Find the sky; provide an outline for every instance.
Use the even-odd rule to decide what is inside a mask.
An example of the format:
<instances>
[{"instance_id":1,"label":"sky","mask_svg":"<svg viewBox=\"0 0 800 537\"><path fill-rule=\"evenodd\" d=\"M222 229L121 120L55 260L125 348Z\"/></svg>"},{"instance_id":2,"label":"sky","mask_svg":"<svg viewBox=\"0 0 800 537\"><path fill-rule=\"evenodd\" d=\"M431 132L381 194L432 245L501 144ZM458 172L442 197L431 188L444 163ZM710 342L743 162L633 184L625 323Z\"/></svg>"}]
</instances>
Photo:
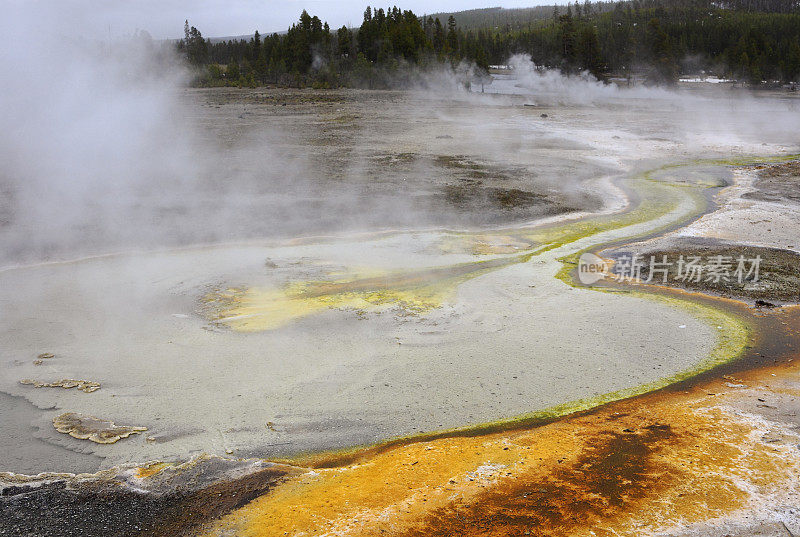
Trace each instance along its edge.
<instances>
[{"instance_id":1,"label":"sky","mask_svg":"<svg viewBox=\"0 0 800 537\"><path fill-rule=\"evenodd\" d=\"M65 34L93 38L118 37L128 35L139 29L148 31L154 38L182 38L184 20L188 19L191 25L197 27L205 37L216 37L252 34L256 30L264 34L285 30L298 19L303 9L329 23L332 28L360 25L365 7L370 0L105 0L4 0L14 3L16 8L38 13L47 13ZM566 2L561 0L392 0L388 3L372 0L375 7L387 7L395 4L402 9L410 9L419 15L437 12L445 12L487 7L523 7Z\"/></svg>"}]
</instances>

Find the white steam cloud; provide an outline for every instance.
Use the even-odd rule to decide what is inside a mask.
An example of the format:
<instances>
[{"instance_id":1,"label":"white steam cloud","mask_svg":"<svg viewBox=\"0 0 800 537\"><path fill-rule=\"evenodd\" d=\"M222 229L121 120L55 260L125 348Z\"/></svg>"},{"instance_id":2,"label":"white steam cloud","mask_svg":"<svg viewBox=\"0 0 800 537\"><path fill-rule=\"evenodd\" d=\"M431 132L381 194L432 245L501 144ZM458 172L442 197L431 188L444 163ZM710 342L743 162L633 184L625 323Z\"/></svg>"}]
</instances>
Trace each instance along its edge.
<instances>
[{"instance_id":1,"label":"white steam cloud","mask_svg":"<svg viewBox=\"0 0 800 537\"><path fill-rule=\"evenodd\" d=\"M63 249L70 240L76 243L71 246L92 250L85 242L103 239L102 235L130 235L138 232L125 224L131 212L130 201L134 196L158 198L165 185L173 184L197 173L192 156L191 129L183 129L176 92L185 74L168 50L142 33L109 44L60 35L55 27L46 26L55 18L18 7L2 24L3 35L13 44L0 50L0 83L3 87L0 111L0 183L4 192L0 232L4 260L45 255L54 248ZM93 234L80 233L91 226Z\"/></svg>"},{"instance_id":2,"label":"white steam cloud","mask_svg":"<svg viewBox=\"0 0 800 537\"><path fill-rule=\"evenodd\" d=\"M597 147L625 138L625 129L638 138L664 137L692 148L715 144L724 150L746 140L750 149L763 142L784 143L795 134L798 117L794 102L737 95L722 99L654 88L621 88L603 83L586 74L567 76L556 70L541 69L524 56L512 57L513 75L484 86L487 93L508 93L507 97L479 95L479 73L469 63L437 70L408 66L395 75L399 86L423 89L430 98L373 94L362 99L357 92L335 94L327 108L315 105L310 116L280 114L281 107L249 107L247 99L259 99L258 94L240 94L230 102L213 102L221 94L185 89L186 73L171 47L138 34L106 44L61 35L57 10L43 13L24 4L10 10L0 23L6 42L20 44L0 49L0 162L0 266L143 248L166 247L302 234L313 226L312 233L350 229L451 223L442 204L442 183L435 184L439 155L426 155L425 137L444 139L448 124L460 135L443 149L461 155L480 155L484 162L509 163L517 155L508 148L551 143L554 136L583 142L597 134ZM530 129L530 140L509 141L499 125L489 127L484 116L487 106L519 107L524 104L578 107L619 107L579 133L571 122L538 124L539 114L511 114L516 128ZM538 163L537 183L515 185L532 189L553 184ZM630 102L642 111L630 124L619 124L620 113L631 113ZM391 154L421 154L413 165L406 160L395 165ZM375 119L387 102L394 106L383 122ZM355 99L338 109L335 99ZM453 106L453 98L466 101L471 106ZM472 81L472 93L464 92L464 81ZM419 132L409 133L407 125L419 125ZM385 181L375 180L381 174L395 174ZM676 111L664 122L663 110ZM270 96L284 100L290 91Z\"/></svg>"},{"instance_id":3,"label":"white steam cloud","mask_svg":"<svg viewBox=\"0 0 800 537\"><path fill-rule=\"evenodd\" d=\"M498 88L498 92L519 93L532 95L539 104L582 105L590 105L602 103L621 98L664 98L669 92L661 88L640 86L631 88L621 88L615 84L608 84L599 80L587 71L574 74L567 74L555 68L546 68L535 64L527 54L516 54L507 61L513 75L513 87Z\"/></svg>"}]
</instances>

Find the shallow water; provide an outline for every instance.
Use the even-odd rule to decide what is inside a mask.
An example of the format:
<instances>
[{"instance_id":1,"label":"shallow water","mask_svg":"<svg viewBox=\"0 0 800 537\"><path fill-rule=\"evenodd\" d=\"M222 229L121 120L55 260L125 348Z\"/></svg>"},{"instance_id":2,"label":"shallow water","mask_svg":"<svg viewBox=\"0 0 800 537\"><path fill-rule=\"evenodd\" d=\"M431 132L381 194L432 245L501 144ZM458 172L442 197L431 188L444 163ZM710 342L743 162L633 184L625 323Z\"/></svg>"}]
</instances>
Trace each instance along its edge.
<instances>
[{"instance_id":1,"label":"shallow water","mask_svg":"<svg viewBox=\"0 0 800 537\"><path fill-rule=\"evenodd\" d=\"M141 244L116 235L91 245L104 253L140 246L142 251L57 264L44 264L0 272L0 390L24 397L34 404L16 417L20 433L9 443L14 457L30 459L27 469L47 466L52 461L70 471L84 463L27 449L43 439L62 448L103 458L103 466L151 459L184 459L201 451L223 455L275 457L311 450L338 449L412 434L477 425L628 390L695 368L714 351L719 339L716 326L697 312L637 296L573 289L556 277L562 261L583 249L672 227L704 210L702 190L724 178L726 163L656 175L648 182L637 172L707 156L730 156L731 153L781 153L786 145L764 146L757 135L715 137L711 131L684 130L695 110L639 104L634 110L614 105L552 107L543 119L539 110L521 106L524 99L425 104L437 110L424 124L396 116L388 128L362 125L360 118L341 120L365 132L355 137L329 131L327 117L347 114L326 104L303 104L318 113L317 120L298 123L296 110L251 104L261 120L304 125L282 148L309 152L309 143L322 144L321 164L343 162L329 154L357 140L388 174L379 176L387 193L401 184L410 164L397 155L421 155L423 172L441 156L483 163L484 185L524 188L552 199L604 200L607 211L620 212L626 201L610 179L619 179L643 200L632 211L575 222L553 219L545 226L531 225L541 213L503 213L515 223L462 219L438 200L436 219L417 219L419 207L400 206L389 220L401 229L381 234L372 233L388 207L363 206L364 213L340 212L335 217L353 216L354 227L368 232L352 235L326 220L326 209L312 217L301 211L274 235L271 226L281 218L253 204L237 217L227 236L208 235L211 243L222 239L251 241L210 247L168 249L176 244L157 233L171 228L162 221L152 221L154 234ZM128 426L144 426L148 431L106 446L64 436L52 429L52 418L64 412L80 412ZM191 232L177 238L186 245L225 220L217 213L191 212L182 222ZM90 394L60 388L35 388L18 382L26 378L50 382L67 377L99 382L102 389ZM225 123L240 104L235 101L204 112L204 121L219 124L235 144L237 123ZM313 221L307 235L329 235L324 239L278 240L304 218ZM460 164L429 180L437 185L464 183ZM364 114L376 103L359 94L338 105ZM478 260L499 260L492 270L456 271ZM231 319L267 319L242 331ZM39 365L32 364L38 353L53 352L55 357ZM246 313L238 310L237 297L249 296ZM212 102L227 92L197 92ZM517 166L533 171L526 176L505 173ZM509 255L535 254L506 264ZM373 156L395 155L403 165ZM425 184L427 173L414 173L414 180ZM370 199L371 187L355 198Z\"/></svg>"},{"instance_id":2,"label":"shallow water","mask_svg":"<svg viewBox=\"0 0 800 537\"><path fill-rule=\"evenodd\" d=\"M37 418L43 437L66 448L86 450L104 458L104 464L180 459L197 452L271 457L371 443L393 437L492 422L639 386L692 368L715 348L717 332L693 312L637 297L573 289L554 277L561 264L558 259L595 243L648 232L698 211L693 197L663 185L649 191L654 199L624 217L600 217L593 226L567 224L517 229L531 253L474 255L468 251L442 254L439 248L450 243L448 233L409 233L288 246L221 247L110 257L0 272L0 298L10 307L0 314L3 355L17 358L5 371L3 389L25 396L43 410ZM95 445L47 429L46 424L62 412L79 412L125 425L148 427L147 432L109 445ZM256 293L243 314L235 302L216 316L204 297L230 287L272 289L267 295ZM79 378L101 383L101 389L93 393L19 385L20 378L50 381L54 378ZM413 306L413 297L433 289L437 302L421 310ZM306 281L302 295L288 295L286 285ZM32 359L41 351L55 354L38 366ZM359 270L372 276L348 282ZM470 235L457 234L462 245Z\"/></svg>"},{"instance_id":3,"label":"shallow water","mask_svg":"<svg viewBox=\"0 0 800 537\"><path fill-rule=\"evenodd\" d=\"M2 434L0 438L0 468L4 471L33 475L43 472L54 472L67 471L75 473L93 473L100 469L102 458L88 453L82 453L53 444L37 437L37 431L32 425L42 411L23 398L0 393L0 430Z\"/></svg>"}]
</instances>

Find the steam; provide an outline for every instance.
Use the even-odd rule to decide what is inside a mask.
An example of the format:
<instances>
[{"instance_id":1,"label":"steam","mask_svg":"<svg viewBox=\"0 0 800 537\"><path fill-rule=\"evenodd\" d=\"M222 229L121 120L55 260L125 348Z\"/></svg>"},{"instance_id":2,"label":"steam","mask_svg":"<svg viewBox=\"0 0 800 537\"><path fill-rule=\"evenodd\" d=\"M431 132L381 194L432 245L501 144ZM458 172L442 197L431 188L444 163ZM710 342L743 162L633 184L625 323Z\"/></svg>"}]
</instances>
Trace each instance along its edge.
<instances>
[{"instance_id":1,"label":"steam","mask_svg":"<svg viewBox=\"0 0 800 537\"><path fill-rule=\"evenodd\" d=\"M280 134L267 127L252 126L221 140L197 112L208 104L185 85L190 76L170 42L154 42L144 31L108 42L61 35L54 23L58 18L20 6L3 24L4 36L25 46L4 48L0 53L0 81L4 85L0 121L0 267L125 251L212 243L268 235L274 223L304 218L309 215L280 214L283 197L307 189L305 167L305 155L280 154L275 150ZM245 104L238 115L245 118L249 113Z\"/></svg>"},{"instance_id":2,"label":"steam","mask_svg":"<svg viewBox=\"0 0 800 537\"><path fill-rule=\"evenodd\" d=\"M668 95L668 91L662 88L648 87L621 88L615 84L604 83L587 71L574 74L565 73L555 68L547 68L535 64L527 54L518 54L511 57L507 62L512 74L513 85L497 88L497 92L526 94L533 96L536 102L531 104L584 105L591 105L605 103L615 99L624 98L662 98Z\"/></svg>"},{"instance_id":3,"label":"steam","mask_svg":"<svg viewBox=\"0 0 800 537\"><path fill-rule=\"evenodd\" d=\"M50 250L69 248L94 249L86 242L100 242L112 235L131 235L138 232L125 224L131 215L130 201L134 196L157 197L164 184L179 182L197 173L192 157L191 129L182 129L177 93L186 75L168 48L155 43L143 33L108 43L60 35L54 28L42 27L42 19L19 9L4 21L3 31L11 43L20 43L19 47L9 46L0 51L0 81L4 89L0 117L0 159L3 163L0 180L7 201L0 216L0 241L4 260L45 256ZM93 234L80 232L92 227Z\"/></svg>"},{"instance_id":4,"label":"steam","mask_svg":"<svg viewBox=\"0 0 800 537\"><path fill-rule=\"evenodd\" d=\"M692 89L637 85L630 87L599 81L589 73L566 74L557 69L548 69L537 65L526 55L515 55L508 60L510 71L492 84L487 91L526 98L525 103L541 106L556 106L602 108L613 110L621 117L632 111L636 113L632 122L623 129L638 136L662 138L677 144L685 152L701 150L712 152L720 151L759 154L777 150L783 153L797 151L797 126L800 122L800 107L797 99L790 95L768 92L754 92L741 88L731 88L727 92L721 87ZM650 124L654 117L666 113L657 124ZM592 134L603 134L601 126Z\"/></svg>"},{"instance_id":5,"label":"steam","mask_svg":"<svg viewBox=\"0 0 800 537\"><path fill-rule=\"evenodd\" d=\"M410 192L407 199L375 188L371 177L375 172L374 142L367 133L354 139L354 150L343 166L332 165L324 147L311 151L307 141L292 136L285 125L274 126L274 118L259 115L240 100L215 105L228 111L213 121L197 110L209 110L216 96L185 88L189 76L171 44L155 42L144 32L107 42L60 34L57 14L19 6L1 23L8 40L26 45L0 50L0 81L4 85L0 123L0 267L117 252L298 235L364 227L390 227L438 213ZM411 170L422 183L430 170L428 166ZM450 73L436 79L456 84Z\"/></svg>"},{"instance_id":6,"label":"steam","mask_svg":"<svg viewBox=\"0 0 800 537\"><path fill-rule=\"evenodd\" d=\"M603 84L587 71L576 75L566 75L557 69L548 69L537 66L528 55L515 55L509 59L508 64L514 71L517 79L517 85L532 94L557 99L559 104L590 104L597 101L619 96L617 86Z\"/></svg>"},{"instance_id":7,"label":"steam","mask_svg":"<svg viewBox=\"0 0 800 537\"><path fill-rule=\"evenodd\" d=\"M312 49L312 61L311 70L318 71L326 67L328 62L325 58L317 49Z\"/></svg>"},{"instance_id":8,"label":"steam","mask_svg":"<svg viewBox=\"0 0 800 537\"><path fill-rule=\"evenodd\" d=\"M762 144L796 140L797 111L793 100L761 99L737 94L727 98L653 88L622 88L600 82L587 73L570 76L534 65L527 56L512 57L513 77L484 85L486 91L508 95L480 95L480 72L471 64L423 66L406 64L387 79L393 87L417 90L401 104L390 94L370 94L361 105L340 113L334 97L329 107L315 107L315 117L285 116L247 105L247 98L260 99L258 93L225 101L225 93L186 89L187 74L170 44L154 42L143 32L107 43L60 35L57 17L19 7L0 23L8 42L25 44L0 50L0 81L4 85L0 122L0 266L114 252L333 232L352 229L460 225L463 209L442 206L441 169L427 141L458 133L452 142L440 143L435 150L531 170L534 156L510 148L541 144L564 148L551 163L535 162L536 173L509 173L515 189L558 188L567 193L599 168L584 165L581 177L566 183L559 165L575 147L586 151L591 138L596 152L642 151L648 137L668 138L676 147L709 147L723 152L744 143L755 153ZM503 131L504 125L486 121L485 107L520 107L525 105L609 108L607 124L541 123L538 114L511 113L516 131ZM418 154L422 158L393 165L394 154ZM340 137L330 148L317 142L328 136ZM645 141L626 150L623 141L634 138ZM359 94L347 89L342 99L361 98ZM650 114L675 111L666 121ZM389 104L384 123L373 121ZM347 119L353 110L370 121ZM651 155L663 158L663 143ZM418 132L408 133L409 125L421 125ZM315 54L315 68L326 68ZM303 129L292 129L292 122L303 122Z\"/></svg>"}]
</instances>

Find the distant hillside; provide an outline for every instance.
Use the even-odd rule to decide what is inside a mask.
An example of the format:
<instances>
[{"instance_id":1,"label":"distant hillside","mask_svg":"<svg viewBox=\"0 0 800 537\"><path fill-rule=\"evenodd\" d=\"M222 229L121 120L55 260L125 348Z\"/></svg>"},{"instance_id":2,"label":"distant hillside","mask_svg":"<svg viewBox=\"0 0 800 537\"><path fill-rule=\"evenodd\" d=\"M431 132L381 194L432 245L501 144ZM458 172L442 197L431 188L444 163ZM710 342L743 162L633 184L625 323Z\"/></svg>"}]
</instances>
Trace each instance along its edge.
<instances>
[{"instance_id":1,"label":"distant hillside","mask_svg":"<svg viewBox=\"0 0 800 537\"><path fill-rule=\"evenodd\" d=\"M211 44L216 43L232 41L248 40L253 37L253 34L246 34L248 35L228 36L224 36L212 37L206 38Z\"/></svg>"},{"instance_id":2,"label":"distant hillside","mask_svg":"<svg viewBox=\"0 0 800 537\"><path fill-rule=\"evenodd\" d=\"M439 18L444 25L451 14L455 19L458 27L464 30L487 28L506 30L517 30L528 27L532 23L553 18L555 9L560 14L566 13L567 5L544 5L526 8L513 8L509 9L498 7L468 10L456 12L444 12L425 15L426 17ZM593 15L612 11L614 6L614 2L591 2L591 8Z\"/></svg>"},{"instance_id":3,"label":"distant hillside","mask_svg":"<svg viewBox=\"0 0 800 537\"><path fill-rule=\"evenodd\" d=\"M455 19L458 27L464 30L488 28L507 31L527 28L532 23L553 18L556 8L559 15L566 13L567 5L545 5L526 8L509 8L495 7L454 12L444 12L429 14L424 17L438 18L444 25L451 14ZM675 0L672 7L695 7L706 6L746 12L779 13L792 13L800 10L800 0ZM571 2L573 11L585 16L598 15L613 11L617 3L624 5L629 4L634 7L644 7L653 3L646 0L641 1L619 2L590 2L589 13L584 12L587 4L583 1Z\"/></svg>"},{"instance_id":4,"label":"distant hillside","mask_svg":"<svg viewBox=\"0 0 800 537\"><path fill-rule=\"evenodd\" d=\"M454 12L444 12L429 14L424 17L439 18L443 25L451 15L455 18L459 27L463 29L473 29L502 27L508 25L514 30L527 25L531 22L551 18L553 15L554 5L509 9L499 7L495 7Z\"/></svg>"}]
</instances>

